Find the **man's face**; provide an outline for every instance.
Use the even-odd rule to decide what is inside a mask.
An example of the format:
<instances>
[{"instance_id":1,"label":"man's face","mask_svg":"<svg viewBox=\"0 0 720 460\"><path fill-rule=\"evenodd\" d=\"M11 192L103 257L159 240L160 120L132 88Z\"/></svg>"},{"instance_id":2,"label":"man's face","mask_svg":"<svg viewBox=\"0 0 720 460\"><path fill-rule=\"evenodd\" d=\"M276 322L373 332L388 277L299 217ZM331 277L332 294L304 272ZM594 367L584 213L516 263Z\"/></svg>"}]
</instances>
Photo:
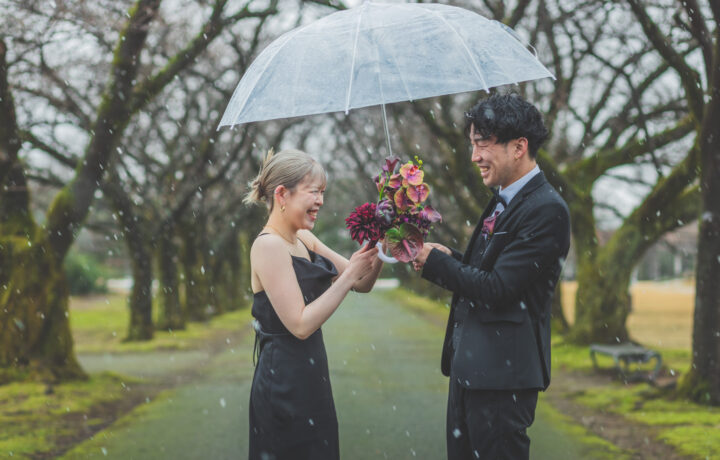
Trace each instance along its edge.
<instances>
[{"instance_id":1,"label":"man's face","mask_svg":"<svg viewBox=\"0 0 720 460\"><path fill-rule=\"evenodd\" d=\"M514 182L518 167L518 161L513 155L516 141L512 140L505 144L501 144L497 143L497 138L493 136L486 138L475 132L474 126L471 126L470 135L470 140L472 147L472 152L471 161L479 167L484 184L489 187L495 187L499 186L506 187Z\"/></svg>"}]
</instances>

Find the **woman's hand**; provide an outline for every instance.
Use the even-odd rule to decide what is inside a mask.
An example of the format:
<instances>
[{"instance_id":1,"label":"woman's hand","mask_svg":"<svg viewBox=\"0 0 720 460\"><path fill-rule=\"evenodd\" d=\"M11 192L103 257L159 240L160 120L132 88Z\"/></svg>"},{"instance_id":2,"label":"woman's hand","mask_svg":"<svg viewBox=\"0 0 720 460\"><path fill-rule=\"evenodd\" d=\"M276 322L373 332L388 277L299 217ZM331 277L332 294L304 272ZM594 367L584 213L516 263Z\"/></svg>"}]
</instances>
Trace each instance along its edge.
<instances>
[{"instance_id":1,"label":"woman's hand","mask_svg":"<svg viewBox=\"0 0 720 460\"><path fill-rule=\"evenodd\" d=\"M374 247L370 248L366 245L354 253L351 257L345 270L350 278L355 282L360 280L372 272L376 264L378 249Z\"/></svg>"}]
</instances>

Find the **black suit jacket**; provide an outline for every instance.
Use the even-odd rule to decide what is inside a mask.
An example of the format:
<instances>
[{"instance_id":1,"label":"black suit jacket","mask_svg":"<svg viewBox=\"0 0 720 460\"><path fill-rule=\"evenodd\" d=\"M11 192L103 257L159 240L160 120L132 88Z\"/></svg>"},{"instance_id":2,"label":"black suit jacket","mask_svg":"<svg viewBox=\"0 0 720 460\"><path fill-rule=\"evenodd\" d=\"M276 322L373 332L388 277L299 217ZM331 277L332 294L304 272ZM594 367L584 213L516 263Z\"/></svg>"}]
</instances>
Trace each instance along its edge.
<instances>
[{"instance_id":1,"label":"black suit jacket","mask_svg":"<svg viewBox=\"0 0 720 460\"><path fill-rule=\"evenodd\" d=\"M567 205L541 172L532 178L517 194L497 219L492 236L486 241L480 234L483 219L494 210L496 203L494 198L485 210L463 255L454 250L452 257L438 250L431 251L424 266L422 277L453 292L450 314L443 348L441 368L444 375L457 379L464 387L472 389L546 389L550 382L550 318L552 297L569 247L570 221ZM459 334L457 350L453 348L452 333Z\"/></svg>"}]
</instances>

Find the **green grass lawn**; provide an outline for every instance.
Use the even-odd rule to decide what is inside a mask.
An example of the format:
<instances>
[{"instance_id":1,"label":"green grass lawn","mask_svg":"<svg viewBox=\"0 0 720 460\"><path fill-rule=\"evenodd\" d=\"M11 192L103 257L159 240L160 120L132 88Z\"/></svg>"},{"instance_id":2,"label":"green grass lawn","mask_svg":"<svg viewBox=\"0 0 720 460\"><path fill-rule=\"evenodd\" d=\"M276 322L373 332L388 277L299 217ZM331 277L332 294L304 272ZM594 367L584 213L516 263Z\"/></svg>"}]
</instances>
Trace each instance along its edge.
<instances>
[{"instance_id":1,"label":"green grass lawn","mask_svg":"<svg viewBox=\"0 0 720 460\"><path fill-rule=\"evenodd\" d=\"M108 415L113 412L110 408L126 398L129 385L137 383L133 380L110 372L92 376L89 380L50 387L41 383L14 383L0 386L0 457L5 458L9 456L30 457L34 454L55 452L72 441L80 432L93 429L109 422Z\"/></svg>"},{"instance_id":2,"label":"green grass lawn","mask_svg":"<svg viewBox=\"0 0 720 460\"><path fill-rule=\"evenodd\" d=\"M126 296L110 294L104 296L95 296L88 298L72 297L70 301L70 318L76 353L113 353L193 349L210 338L225 332L237 331L246 327L250 319L250 308L245 308L214 317L205 323L187 323L185 330L158 330L151 341L125 342L129 319Z\"/></svg>"}]
</instances>

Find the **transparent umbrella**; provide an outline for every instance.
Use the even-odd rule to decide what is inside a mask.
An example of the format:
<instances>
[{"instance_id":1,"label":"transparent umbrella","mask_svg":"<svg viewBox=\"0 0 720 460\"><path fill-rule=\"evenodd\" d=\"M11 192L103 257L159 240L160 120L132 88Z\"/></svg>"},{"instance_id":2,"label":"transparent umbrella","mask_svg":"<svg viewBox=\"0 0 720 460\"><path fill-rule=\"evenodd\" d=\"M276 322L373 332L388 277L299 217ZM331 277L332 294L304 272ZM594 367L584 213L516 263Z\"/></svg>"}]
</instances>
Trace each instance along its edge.
<instances>
[{"instance_id":1,"label":"transparent umbrella","mask_svg":"<svg viewBox=\"0 0 720 460\"><path fill-rule=\"evenodd\" d=\"M509 27L462 8L438 4L379 3L367 1L358 7L334 13L309 24L289 31L270 44L255 60L241 79L228 105L219 126L231 126L248 122L342 111L368 106L383 105L389 103L478 90L487 90L491 87L553 76L526 47Z\"/></svg>"}]
</instances>

